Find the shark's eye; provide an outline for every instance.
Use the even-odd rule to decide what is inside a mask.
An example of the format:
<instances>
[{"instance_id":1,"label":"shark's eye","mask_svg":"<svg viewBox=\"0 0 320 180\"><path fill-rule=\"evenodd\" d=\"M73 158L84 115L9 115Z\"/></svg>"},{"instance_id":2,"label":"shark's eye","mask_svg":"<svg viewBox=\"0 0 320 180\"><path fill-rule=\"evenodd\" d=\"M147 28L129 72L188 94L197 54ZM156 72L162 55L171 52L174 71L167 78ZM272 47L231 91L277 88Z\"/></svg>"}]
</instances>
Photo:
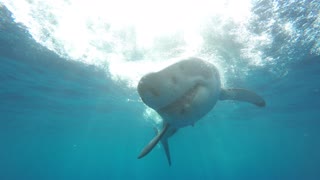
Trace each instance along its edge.
<instances>
[{"instance_id":1,"label":"shark's eye","mask_svg":"<svg viewBox=\"0 0 320 180\"><path fill-rule=\"evenodd\" d=\"M161 95L159 93L155 88L151 88L149 89L152 95L157 97Z\"/></svg>"},{"instance_id":2,"label":"shark's eye","mask_svg":"<svg viewBox=\"0 0 320 180\"><path fill-rule=\"evenodd\" d=\"M185 68L184 65L184 64L180 64L179 67L183 72Z\"/></svg>"},{"instance_id":3,"label":"shark's eye","mask_svg":"<svg viewBox=\"0 0 320 180\"><path fill-rule=\"evenodd\" d=\"M177 78L174 76L172 76L171 79L172 83L175 84L177 83Z\"/></svg>"}]
</instances>

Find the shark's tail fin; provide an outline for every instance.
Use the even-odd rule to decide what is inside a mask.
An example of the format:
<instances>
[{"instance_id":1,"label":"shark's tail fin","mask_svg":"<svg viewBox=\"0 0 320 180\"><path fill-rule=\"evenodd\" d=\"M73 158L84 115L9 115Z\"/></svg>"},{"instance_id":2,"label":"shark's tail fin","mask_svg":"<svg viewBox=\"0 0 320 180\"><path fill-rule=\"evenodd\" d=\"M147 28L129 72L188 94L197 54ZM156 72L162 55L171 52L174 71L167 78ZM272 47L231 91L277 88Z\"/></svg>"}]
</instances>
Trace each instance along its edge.
<instances>
[{"instance_id":1,"label":"shark's tail fin","mask_svg":"<svg viewBox=\"0 0 320 180\"><path fill-rule=\"evenodd\" d=\"M162 140L161 141L161 142L165 152L169 165L170 167L171 165L171 158L169 148L168 139L167 138Z\"/></svg>"},{"instance_id":2,"label":"shark's tail fin","mask_svg":"<svg viewBox=\"0 0 320 180\"><path fill-rule=\"evenodd\" d=\"M169 166L171 166L171 159L169 146L168 141L168 137L164 138L163 138L160 140L167 158ZM158 129L155 126L154 128L155 134L158 135L159 133ZM172 135L178 130L174 129L172 130L171 131ZM170 131L169 132L170 134Z\"/></svg>"}]
</instances>

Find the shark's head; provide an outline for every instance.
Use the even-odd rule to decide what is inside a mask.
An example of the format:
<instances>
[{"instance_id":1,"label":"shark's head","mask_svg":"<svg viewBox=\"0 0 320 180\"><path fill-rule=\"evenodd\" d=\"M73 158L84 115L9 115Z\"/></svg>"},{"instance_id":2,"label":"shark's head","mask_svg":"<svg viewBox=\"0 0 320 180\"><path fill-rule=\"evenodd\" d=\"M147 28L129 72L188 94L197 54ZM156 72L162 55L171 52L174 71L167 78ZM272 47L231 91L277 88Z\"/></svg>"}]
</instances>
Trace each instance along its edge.
<instances>
[{"instance_id":1,"label":"shark's head","mask_svg":"<svg viewBox=\"0 0 320 180\"><path fill-rule=\"evenodd\" d=\"M171 119L178 121L182 119L185 121L180 121L181 125L193 124L194 119L199 119L199 116L204 116L203 112L207 112L209 107L211 109L217 100L220 93L220 78L217 69L211 64L197 58L192 58L183 60L168 67L158 72L148 74L142 77L138 85L138 92L141 98L144 103L158 112L167 122Z\"/></svg>"}]
</instances>

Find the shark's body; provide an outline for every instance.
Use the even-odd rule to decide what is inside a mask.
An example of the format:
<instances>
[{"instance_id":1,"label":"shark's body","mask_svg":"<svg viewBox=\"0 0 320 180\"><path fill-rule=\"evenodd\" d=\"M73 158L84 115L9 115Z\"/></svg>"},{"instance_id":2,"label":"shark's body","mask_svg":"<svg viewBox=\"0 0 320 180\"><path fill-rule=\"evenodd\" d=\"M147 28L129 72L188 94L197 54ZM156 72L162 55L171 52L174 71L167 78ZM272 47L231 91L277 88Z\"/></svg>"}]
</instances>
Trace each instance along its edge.
<instances>
[{"instance_id":1,"label":"shark's body","mask_svg":"<svg viewBox=\"0 0 320 180\"><path fill-rule=\"evenodd\" d=\"M182 128L189 125L193 125L213 108L218 100L234 100L245 101L261 107L265 106L265 101L260 96L253 92L242 89L225 89L221 88L221 83L219 73L216 67L210 63L198 58L188 58L180 61L158 72L148 74L142 77L138 85L138 92L143 102L156 111L163 118L163 128L142 151L138 158L140 159L149 153L160 140L162 143L170 166L171 165L171 161L168 143L168 138L175 134L179 128Z\"/></svg>"}]
</instances>

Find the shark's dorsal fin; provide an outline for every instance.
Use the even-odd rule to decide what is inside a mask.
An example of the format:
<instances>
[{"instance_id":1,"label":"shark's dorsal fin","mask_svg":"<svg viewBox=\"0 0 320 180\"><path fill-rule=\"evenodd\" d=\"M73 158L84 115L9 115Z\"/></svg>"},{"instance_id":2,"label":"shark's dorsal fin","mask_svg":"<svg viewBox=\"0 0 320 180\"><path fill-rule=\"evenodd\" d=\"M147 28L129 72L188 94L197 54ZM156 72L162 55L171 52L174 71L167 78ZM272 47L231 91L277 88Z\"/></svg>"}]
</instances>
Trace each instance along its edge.
<instances>
[{"instance_id":1,"label":"shark's dorsal fin","mask_svg":"<svg viewBox=\"0 0 320 180\"><path fill-rule=\"evenodd\" d=\"M161 139L168 129L169 128L169 124L166 123L164 126L164 127L160 133L157 133L159 134L155 136L149 143L142 151L138 157L138 159L142 158L143 157L149 153L156 145Z\"/></svg>"},{"instance_id":2,"label":"shark's dorsal fin","mask_svg":"<svg viewBox=\"0 0 320 180\"><path fill-rule=\"evenodd\" d=\"M264 99L260 96L254 92L245 89L235 88L229 88L227 89L221 89L219 100L232 100L243 101L251 103L256 105L257 106L264 107L266 104Z\"/></svg>"},{"instance_id":3,"label":"shark's dorsal fin","mask_svg":"<svg viewBox=\"0 0 320 180\"><path fill-rule=\"evenodd\" d=\"M161 141L161 142L165 152L169 165L170 167L171 165L171 159L169 147L168 140L167 138L162 140Z\"/></svg>"}]
</instances>

